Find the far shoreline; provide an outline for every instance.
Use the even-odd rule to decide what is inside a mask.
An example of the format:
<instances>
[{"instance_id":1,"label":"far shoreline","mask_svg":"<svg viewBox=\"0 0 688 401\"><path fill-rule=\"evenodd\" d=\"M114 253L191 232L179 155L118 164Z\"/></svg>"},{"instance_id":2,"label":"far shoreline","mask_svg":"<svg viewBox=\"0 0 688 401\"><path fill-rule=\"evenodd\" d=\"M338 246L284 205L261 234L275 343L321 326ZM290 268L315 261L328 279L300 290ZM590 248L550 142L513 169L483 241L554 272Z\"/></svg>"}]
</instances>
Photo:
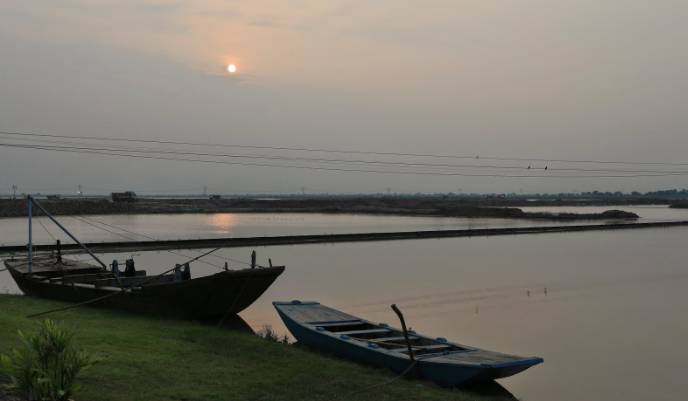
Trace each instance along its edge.
<instances>
[{"instance_id":1,"label":"far shoreline","mask_svg":"<svg viewBox=\"0 0 688 401\"><path fill-rule=\"evenodd\" d=\"M245 213L277 214L295 213L369 215L419 217L493 218L558 221L613 220L637 220L640 216L634 213L616 209L611 205L550 204L551 207L566 206L587 206L610 207L610 209L599 213L545 212L529 212L517 207L492 201L486 202L466 201L436 197L348 197L278 198L272 199L250 198L212 198L168 199L138 198L128 202L115 202L106 198L81 198L47 199L39 201L53 214L58 216L81 215L119 215ZM24 199L2 199L0 203L0 218L26 217L28 213ZM41 215L40 211L35 211L35 215ZM544 206L540 204L531 206Z\"/></svg>"}]
</instances>

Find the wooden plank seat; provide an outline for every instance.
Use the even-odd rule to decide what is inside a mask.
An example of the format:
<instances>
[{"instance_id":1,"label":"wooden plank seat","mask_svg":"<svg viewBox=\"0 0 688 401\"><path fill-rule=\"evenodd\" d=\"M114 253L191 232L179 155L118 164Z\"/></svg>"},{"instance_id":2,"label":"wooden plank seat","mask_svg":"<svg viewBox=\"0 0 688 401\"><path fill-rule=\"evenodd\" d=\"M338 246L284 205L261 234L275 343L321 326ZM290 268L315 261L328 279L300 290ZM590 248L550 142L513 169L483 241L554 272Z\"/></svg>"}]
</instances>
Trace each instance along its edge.
<instances>
[{"instance_id":1,"label":"wooden plank seat","mask_svg":"<svg viewBox=\"0 0 688 401\"><path fill-rule=\"evenodd\" d=\"M414 352L417 351L424 351L441 350L453 348L449 345L445 344L433 344L431 345L424 345L420 346L414 345L411 346ZM391 348L388 350L399 352L408 352L408 347L404 346L404 347L395 348Z\"/></svg>"},{"instance_id":2,"label":"wooden plank seat","mask_svg":"<svg viewBox=\"0 0 688 401\"><path fill-rule=\"evenodd\" d=\"M405 341L405 337L401 336L390 336L388 337L383 337L367 340L370 342L379 343L390 342ZM409 335L409 340L418 340L419 338L420 337Z\"/></svg>"},{"instance_id":3,"label":"wooden plank seat","mask_svg":"<svg viewBox=\"0 0 688 401\"><path fill-rule=\"evenodd\" d=\"M390 329L382 328L376 328L376 329L354 330L337 332L337 334L343 335L356 336L360 335L379 334L385 334L391 332L391 330Z\"/></svg>"},{"instance_id":4,"label":"wooden plank seat","mask_svg":"<svg viewBox=\"0 0 688 401\"><path fill-rule=\"evenodd\" d=\"M323 322L319 322L307 323L320 327L325 327L323 328L334 327L347 326L360 324L364 323L360 320L350 320L348 321L341 321Z\"/></svg>"}]
</instances>

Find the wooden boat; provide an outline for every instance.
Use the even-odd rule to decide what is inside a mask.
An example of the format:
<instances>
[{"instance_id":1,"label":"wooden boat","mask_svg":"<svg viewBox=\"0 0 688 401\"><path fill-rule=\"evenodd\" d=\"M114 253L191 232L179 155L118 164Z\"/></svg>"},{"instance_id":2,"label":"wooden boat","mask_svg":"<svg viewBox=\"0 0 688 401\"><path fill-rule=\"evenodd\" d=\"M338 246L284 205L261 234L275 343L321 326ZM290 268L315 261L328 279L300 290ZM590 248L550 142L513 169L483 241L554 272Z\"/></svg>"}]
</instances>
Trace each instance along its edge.
<instances>
[{"instance_id":1,"label":"wooden boat","mask_svg":"<svg viewBox=\"0 0 688 401\"><path fill-rule=\"evenodd\" d=\"M145 270L139 270L131 277L120 276L116 278L116 273L88 263L64 259L57 261L55 257L33 257L32 273L28 273L28 262L26 258L5 260L5 265L20 289L27 295L63 301L79 303L104 298L93 303L94 306L119 309L131 312L152 314L159 316L198 320L217 319L236 314L252 304L275 280L284 270L283 266L222 271L212 275L184 280L175 272L154 276L148 276Z\"/></svg>"},{"instance_id":2,"label":"wooden boat","mask_svg":"<svg viewBox=\"0 0 688 401\"><path fill-rule=\"evenodd\" d=\"M524 357L499 353L450 342L443 338L432 338L408 331L409 343L405 342L404 332L381 323L374 323L314 302L290 301L292 302L272 302L287 327L298 342L318 350L338 355L362 363L384 368L388 368L400 373L407 371L414 376L424 378L443 386L456 386L474 382L486 381L510 376L543 362L540 357ZM409 355L409 344L414 355Z\"/></svg>"},{"instance_id":3,"label":"wooden boat","mask_svg":"<svg viewBox=\"0 0 688 401\"><path fill-rule=\"evenodd\" d=\"M27 200L29 223L29 239L26 258L11 258L4 261L6 267L21 290L27 295L102 307L114 308L132 312L153 314L160 316L199 320L222 319L235 315L250 305L261 296L284 270L284 266L261 267L256 264L254 251L249 269L229 270L226 264L223 272L192 279L189 264L217 250L212 250L172 268L161 274L150 276L143 270L136 270L133 259L126 260L126 268L121 273L115 260L109 268L33 198L28 195ZM55 246L56 254L34 255L32 239L32 209L36 206L101 266L62 258L59 240Z\"/></svg>"}]
</instances>

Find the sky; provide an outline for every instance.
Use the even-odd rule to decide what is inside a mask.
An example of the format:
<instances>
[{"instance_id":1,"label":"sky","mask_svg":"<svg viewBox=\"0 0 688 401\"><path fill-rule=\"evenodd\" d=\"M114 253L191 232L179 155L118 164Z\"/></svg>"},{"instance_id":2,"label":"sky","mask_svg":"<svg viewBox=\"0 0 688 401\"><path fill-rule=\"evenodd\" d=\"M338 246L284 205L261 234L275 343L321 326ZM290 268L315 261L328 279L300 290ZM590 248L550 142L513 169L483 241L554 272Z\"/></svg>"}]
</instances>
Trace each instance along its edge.
<instances>
[{"instance_id":1,"label":"sky","mask_svg":"<svg viewBox=\"0 0 688 401\"><path fill-rule=\"evenodd\" d=\"M20 192L75 192L79 184L86 193L131 189L141 192L251 192L484 192L643 191L688 186L688 175L637 177L598 177L620 173L598 172L599 168L629 171L688 171L688 166L581 164L540 160L688 162L688 58L686 50L688 3L684 1L590 0L477 0L283 1L5 0L0 3L0 131L105 138L133 138L217 144L479 157L472 159L439 158L224 147L113 142L106 145L184 152L218 154L211 159L240 160L243 164L115 157L111 149L90 154L0 146L0 193L7 193L16 184ZM103 142L62 138L62 146L95 146ZM17 144L28 137L0 136L1 144ZM227 64L237 65L236 74L227 73ZM488 175L525 175L517 177L493 177Z\"/></svg>"}]
</instances>

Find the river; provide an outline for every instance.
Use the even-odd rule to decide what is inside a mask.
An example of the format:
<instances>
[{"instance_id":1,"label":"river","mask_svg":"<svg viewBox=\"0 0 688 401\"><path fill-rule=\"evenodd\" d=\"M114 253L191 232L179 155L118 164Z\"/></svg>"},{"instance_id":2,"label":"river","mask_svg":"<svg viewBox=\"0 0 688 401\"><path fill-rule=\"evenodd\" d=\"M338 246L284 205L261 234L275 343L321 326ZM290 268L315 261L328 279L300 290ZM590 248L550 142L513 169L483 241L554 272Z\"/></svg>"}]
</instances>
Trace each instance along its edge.
<instances>
[{"instance_id":1,"label":"river","mask_svg":"<svg viewBox=\"0 0 688 401\"><path fill-rule=\"evenodd\" d=\"M595 399L620 400L685 400L682 387L684 361L688 359L688 349L682 341L688 336L688 271L684 249L688 228L677 228L418 240L263 247L257 249L259 263L270 258L288 269L256 303L240 315L256 330L267 324L282 333L286 331L270 304L274 300L315 300L374 321L398 324L389 304L397 303L405 313L408 324L421 333L449 338L461 343L504 352L544 357L545 363L499 383L519 399L537 401ZM293 214L277 215L255 214L98 216L94 219L158 238L178 238L437 229L533 225L532 221L493 219L469 219ZM194 276L214 273L227 257L247 261L251 249L224 249L192 266ZM621 207L640 214L642 222L688 219L688 211L656 206ZM162 271L181 258L167 252L145 252L134 255L138 266L151 272ZM122 238L66 216L61 219L82 238L103 241ZM25 219L0 219L4 243L23 243L26 234ZM7 272L0 273L0 291L18 292ZM40 242L52 239L39 225L35 230ZM597 209L582 207L572 211L589 212ZM53 236L59 232L43 220ZM104 255L107 260L125 255ZM199 252L186 250L185 254L195 256ZM242 267L230 260L230 267Z\"/></svg>"}]
</instances>

